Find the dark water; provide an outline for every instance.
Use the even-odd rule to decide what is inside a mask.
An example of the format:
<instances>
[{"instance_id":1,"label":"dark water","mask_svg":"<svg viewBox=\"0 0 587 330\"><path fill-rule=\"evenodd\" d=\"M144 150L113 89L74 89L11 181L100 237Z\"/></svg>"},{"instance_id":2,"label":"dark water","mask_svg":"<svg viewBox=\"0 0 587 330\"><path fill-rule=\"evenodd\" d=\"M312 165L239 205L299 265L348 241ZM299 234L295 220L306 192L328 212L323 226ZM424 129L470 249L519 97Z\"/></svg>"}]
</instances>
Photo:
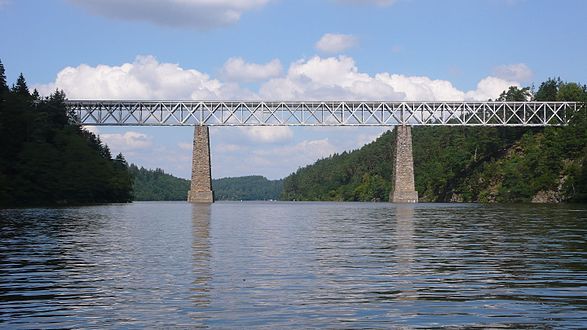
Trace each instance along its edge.
<instances>
[{"instance_id":1,"label":"dark water","mask_svg":"<svg viewBox=\"0 0 587 330\"><path fill-rule=\"evenodd\" d=\"M255 328L318 327L341 328L484 327L503 328L587 328L587 208L579 206L495 206L419 204L415 206L349 203L217 203L211 206L192 205L185 203L137 203L130 205L115 205L79 208L8 210L0 211L0 328L119 328L168 327Z\"/></svg>"}]
</instances>

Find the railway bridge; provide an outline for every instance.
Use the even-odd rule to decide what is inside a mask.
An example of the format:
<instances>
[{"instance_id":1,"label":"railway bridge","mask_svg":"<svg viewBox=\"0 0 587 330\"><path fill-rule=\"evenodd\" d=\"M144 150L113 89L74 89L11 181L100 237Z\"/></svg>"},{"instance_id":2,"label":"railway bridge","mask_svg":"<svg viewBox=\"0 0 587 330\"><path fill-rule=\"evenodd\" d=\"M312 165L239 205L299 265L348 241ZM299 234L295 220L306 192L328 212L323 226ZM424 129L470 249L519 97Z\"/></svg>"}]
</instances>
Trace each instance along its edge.
<instances>
[{"instance_id":1,"label":"railway bridge","mask_svg":"<svg viewBox=\"0 0 587 330\"><path fill-rule=\"evenodd\" d=\"M212 203L214 199L211 183L211 168L209 134L209 126L395 126L395 144L393 160L392 187L388 201L396 203L418 203L418 194L415 188L412 149L411 126L566 126L572 116L582 106L574 102L399 102L377 101L152 101L106 100L67 100L66 107L74 114L78 124L93 126L194 126L192 177L188 201L195 203Z\"/></svg>"}]
</instances>

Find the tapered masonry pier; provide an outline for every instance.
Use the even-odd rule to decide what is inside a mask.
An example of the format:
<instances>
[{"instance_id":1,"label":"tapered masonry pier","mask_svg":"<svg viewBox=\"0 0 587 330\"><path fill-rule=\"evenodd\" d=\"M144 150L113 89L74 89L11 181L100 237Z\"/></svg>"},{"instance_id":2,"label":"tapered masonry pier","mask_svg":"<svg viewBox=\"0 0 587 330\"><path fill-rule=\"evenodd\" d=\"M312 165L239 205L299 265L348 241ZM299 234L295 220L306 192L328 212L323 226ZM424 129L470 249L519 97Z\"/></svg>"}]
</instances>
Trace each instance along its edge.
<instances>
[{"instance_id":1,"label":"tapered masonry pier","mask_svg":"<svg viewBox=\"0 0 587 330\"><path fill-rule=\"evenodd\" d=\"M403 125L395 126L395 145L393 159L392 190L390 194L390 202L395 203L418 203L418 194L415 188L414 173L412 149L412 145L411 126Z\"/></svg>"},{"instance_id":2,"label":"tapered masonry pier","mask_svg":"<svg viewBox=\"0 0 587 330\"><path fill-rule=\"evenodd\" d=\"M194 132L192 168L191 185L190 190L188 193L188 202L195 203L214 203L214 197L211 184L211 168L210 155L209 132L209 127L201 125L195 127Z\"/></svg>"}]
</instances>

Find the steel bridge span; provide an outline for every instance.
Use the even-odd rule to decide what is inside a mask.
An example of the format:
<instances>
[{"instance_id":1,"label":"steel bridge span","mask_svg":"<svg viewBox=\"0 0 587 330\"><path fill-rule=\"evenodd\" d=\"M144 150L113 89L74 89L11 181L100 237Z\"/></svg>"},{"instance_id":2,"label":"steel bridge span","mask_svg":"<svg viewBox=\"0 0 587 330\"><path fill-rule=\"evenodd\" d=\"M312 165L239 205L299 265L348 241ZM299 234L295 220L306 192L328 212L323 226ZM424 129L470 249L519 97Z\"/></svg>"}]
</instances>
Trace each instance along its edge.
<instances>
[{"instance_id":1,"label":"steel bridge span","mask_svg":"<svg viewBox=\"0 0 587 330\"><path fill-rule=\"evenodd\" d=\"M385 102L363 101L311 101L307 102L275 101L271 102L261 101L139 101L99 100L67 100L67 107L74 112L79 124L88 125L163 126L193 126L197 125L214 126L385 126L408 125L507 126L556 126L565 125L572 114L577 111L580 105L572 102Z\"/></svg>"},{"instance_id":2,"label":"steel bridge span","mask_svg":"<svg viewBox=\"0 0 587 330\"><path fill-rule=\"evenodd\" d=\"M403 203L416 203L419 195L415 189L412 149L411 126L565 126L582 105L574 102L397 102L375 101L166 101L79 100L67 100L66 105L79 125L100 126L195 126L194 132L191 185L187 201L197 203L212 203L214 199L211 183L211 168L208 126L396 126L395 134L392 183L393 187L389 197L390 202Z\"/></svg>"}]
</instances>

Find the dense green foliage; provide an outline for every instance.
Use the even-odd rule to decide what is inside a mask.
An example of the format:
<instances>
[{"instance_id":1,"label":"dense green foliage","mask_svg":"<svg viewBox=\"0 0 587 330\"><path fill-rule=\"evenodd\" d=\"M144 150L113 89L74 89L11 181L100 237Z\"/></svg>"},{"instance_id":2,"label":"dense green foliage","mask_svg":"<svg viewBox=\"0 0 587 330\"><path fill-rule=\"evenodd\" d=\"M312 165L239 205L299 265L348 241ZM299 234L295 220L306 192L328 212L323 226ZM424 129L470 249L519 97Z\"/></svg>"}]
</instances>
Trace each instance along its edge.
<instances>
[{"instance_id":1,"label":"dense green foliage","mask_svg":"<svg viewBox=\"0 0 587 330\"><path fill-rule=\"evenodd\" d=\"M160 168L153 170L142 168L144 167L139 168L132 163L130 167L130 172L134 179L134 200L141 201L187 201L187 193L190 187L190 181L184 179L178 178L166 173Z\"/></svg>"},{"instance_id":2,"label":"dense green foliage","mask_svg":"<svg viewBox=\"0 0 587 330\"><path fill-rule=\"evenodd\" d=\"M94 134L83 129L74 123L64 104L65 96L62 92L57 91L48 98L40 98L37 92L30 94L25 79L21 74L13 88L8 88L3 66L0 66L0 206L76 204L112 202L129 202L132 197L132 180L128 173L126 161L121 154L112 159L109 149Z\"/></svg>"},{"instance_id":3,"label":"dense green foliage","mask_svg":"<svg viewBox=\"0 0 587 330\"><path fill-rule=\"evenodd\" d=\"M218 200L275 200L279 199L282 189L282 180L269 180L262 176L245 176L241 177L214 179L212 182L215 198Z\"/></svg>"},{"instance_id":4,"label":"dense green foliage","mask_svg":"<svg viewBox=\"0 0 587 330\"><path fill-rule=\"evenodd\" d=\"M422 201L436 201L526 202L530 201L555 202L566 201L587 202L587 109L583 108L580 112L574 115L570 125L566 127L529 128L481 127L417 127L413 129L413 144L416 187ZM391 159L393 150L393 133L387 132L370 144L349 153L336 154L301 169L284 179L283 200L339 200L354 201L387 200L391 186ZM499 100L516 101L574 101L587 102L587 87L551 79L541 85L536 93L531 93L530 89L512 87L502 93Z\"/></svg>"},{"instance_id":5,"label":"dense green foliage","mask_svg":"<svg viewBox=\"0 0 587 330\"><path fill-rule=\"evenodd\" d=\"M482 164L478 170L467 178L459 178L454 194L470 195L463 200L478 200L488 202L522 202L534 200L538 201L555 202L566 201L587 202L586 168L587 146L587 106L575 114L567 127L547 127L543 129L526 131L507 151L503 156ZM587 102L587 87L574 83L564 83L559 80L550 79L542 84L533 97L538 101L572 101Z\"/></svg>"},{"instance_id":6,"label":"dense green foliage","mask_svg":"<svg viewBox=\"0 0 587 330\"><path fill-rule=\"evenodd\" d=\"M179 200L183 201L187 200L187 193L190 188L190 181L185 179L178 178L166 173L161 169L150 170L131 164L130 171L134 179L134 199L138 201L170 201ZM278 199L282 190L282 180L271 181L261 176L245 176L247 177L225 178L212 180L212 184L216 200L274 200Z\"/></svg>"},{"instance_id":7,"label":"dense green foliage","mask_svg":"<svg viewBox=\"0 0 587 330\"><path fill-rule=\"evenodd\" d=\"M299 169L294 173L284 179L282 198L286 200L320 200L343 201L367 201L374 200L387 201L390 189L392 166L392 146L393 136L392 132L387 132L375 141L355 151L336 154L318 161L314 164Z\"/></svg>"}]
</instances>

